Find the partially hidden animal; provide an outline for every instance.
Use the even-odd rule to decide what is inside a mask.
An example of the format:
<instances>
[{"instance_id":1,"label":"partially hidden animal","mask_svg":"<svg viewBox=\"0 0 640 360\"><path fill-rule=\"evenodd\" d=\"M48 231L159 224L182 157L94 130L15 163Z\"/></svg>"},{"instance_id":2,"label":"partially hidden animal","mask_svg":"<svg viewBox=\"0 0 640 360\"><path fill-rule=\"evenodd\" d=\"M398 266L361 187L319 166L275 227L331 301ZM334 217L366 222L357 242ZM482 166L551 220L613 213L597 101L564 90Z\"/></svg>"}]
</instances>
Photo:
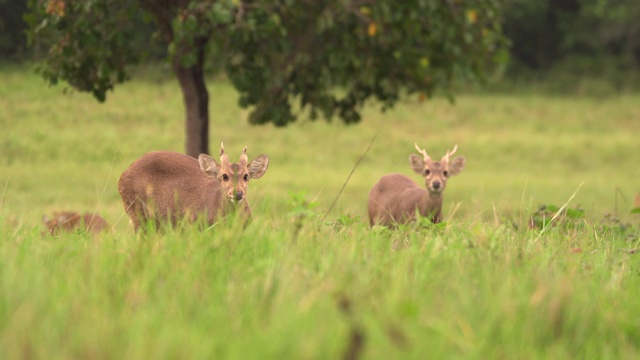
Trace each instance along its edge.
<instances>
[{"instance_id":1,"label":"partially hidden animal","mask_svg":"<svg viewBox=\"0 0 640 360\"><path fill-rule=\"evenodd\" d=\"M43 221L45 228L43 235L58 235L62 233L66 233L78 231L83 231L95 235L110 230L110 225L103 218L96 214L87 212L83 214L71 211L59 211L53 213L53 217L51 218L44 216Z\"/></svg>"},{"instance_id":2,"label":"partially hidden animal","mask_svg":"<svg viewBox=\"0 0 640 360\"><path fill-rule=\"evenodd\" d=\"M219 163L207 154L200 154L197 159L183 154L167 151L156 151L147 153L130 165L122 174L118 183L118 189L123 201L125 209L136 231L150 220L158 226L168 222L175 225L183 219L194 221L200 218L205 220L207 224L213 224L223 216L236 209L242 212L242 217L247 221L251 215L251 210L246 197L250 179L258 179L264 175L269 165L269 157L263 153L249 162L245 146L237 163L231 163L221 142L220 159Z\"/></svg>"},{"instance_id":3,"label":"partially hidden animal","mask_svg":"<svg viewBox=\"0 0 640 360\"><path fill-rule=\"evenodd\" d=\"M371 189L368 200L368 213L370 226L379 225L394 227L398 224L405 224L416 220L416 211L422 216L430 218L433 223L439 223L442 219L443 194L449 177L456 175L462 170L465 164L465 157L457 157L451 161L450 157L457 151L457 145L438 161L433 161L424 149L420 149L416 142L415 147L422 156L411 154L409 158L410 165L414 172L422 176L425 184L425 188L421 187L408 177L401 174L389 174L382 177Z\"/></svg>"}]
</instances>

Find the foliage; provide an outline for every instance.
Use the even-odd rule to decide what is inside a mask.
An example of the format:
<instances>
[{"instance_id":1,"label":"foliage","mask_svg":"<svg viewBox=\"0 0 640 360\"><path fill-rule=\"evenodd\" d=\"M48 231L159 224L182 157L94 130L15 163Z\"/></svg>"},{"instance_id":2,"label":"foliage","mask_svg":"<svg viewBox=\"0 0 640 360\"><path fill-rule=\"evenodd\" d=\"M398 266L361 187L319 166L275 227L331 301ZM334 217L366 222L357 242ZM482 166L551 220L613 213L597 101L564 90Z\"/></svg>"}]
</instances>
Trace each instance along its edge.
<instances>
[{"instance_id":1,"label":"foliage","mask_svg":"<svg viewBox=\"0 0 640 360\"><path fill-rule=\"evenodd\" d=\"M432 216L426 217L421 216L416 210L416 224L418 228L432 229L432 230L436 231L436 230L440 231L444 230L447 226L449 224L445 221L442 221L436 224L435 225L432 221Z\"/></svg>"},{"instance_id":2,"label":"foliage","mask_svg":"<svg viewBox=\"0 0 640 360\"><path fill-rule=\"evenodd\" d=\"M529 85L533 82L557 83L556 92L585 92L577 88L587 75L601 77L601 82L613 83L615 87L628 87L639 82L637 78L627 79L630 69L638 69L640 50L637 19L640 18L640 6L637 1L625 0L564 0L560 1L514 0L501 2L504 31L511 44L509 51L513 60L509 65L509 75L501 80L509 82L516 76ZM25 32L28 26L19 19L26 8L27 0L0 0L0 33L0 59L13 58L25 51ZM127 40L136 44L131 47L137 51L142 49L151 55L150 60L159 61L166 56L167 46L155 41L148 41L152 34L154 25L144 23L139 15L131 25L135 27L135 32L128 31ZM209 69L224 70L227 59L224 36L222 41L209 42Z\"/></svg>"},{"instance_id":3,"label":"foliage","mask_svg":"<svg viewBox=\"0 0 640 360\"><path fill-rule=\"evenodd\" d=\"M230 78L241 94L240 104L270 104L253 112L250 121L254 123L274 122L281 125L293 120L289 99L293 97L300 102L300 107L310 106L312 119L317 116L316 110L328 118L337 113L347 124L361 119L357 110L369 96L379 101L384 109L394 105L404 89L407 93L421 92L429 97L437 87L449 93L453 75L458 72L471 78L482 77L487 63L502 44L500 33L497 2L436 5L432 2L352 2L330 1L325 2L308 2L306 6L281 6L265 7L258 12L247 12L248 17L226 41L237 43L237 48L232 50L227 67ZM251 22L266 24L261 31L252 30ZM345 91L338 96L331 91L337 86Z\"/></svg>"},{"instance_id":4,"label":"foliage","mask_svg":"<svg viewBox=\"0 0 640 360\"><path fill-rule=\"evenodd\" d=\"M127 78L127 66L138 60L138 52L127 40L133 30L130 19L138 10L138 2L156 22L161 37L166 41L171 55L187 68L194 65L204 43L218 53L223 69L240 94L239 103L242 107L255 107L249 118L251 123L285 125L295 120L298 111L310 111L311 119L321 115L328 119L338 116L348 123L359 122L361 108L366 99L372 98L379 101L383 109L391 107L404 94L419 93L430 97L437 88L452 95L452 79L456 74L471 79L482 79L488 66L506 62L505 40L501 34L500 0L434 2L421 0L408 2L355 0L293 1L194 1L184 2L93 0L80 2L60 0L41 1L32 0L29 18L31 41L44 36L52 45L41 73L53 84L62 79L81 91L91 92L98 100L104 101L107 91Z\"/></svg>"},{"instance_id":5,"label":"foliage","mask_svg":"<svg viewBox=\"0 0 640 360\"><path fill-rule=\"evenodd\" d=\"M572 208L567 207L563 208L553 205L542 205L530 216L529 223L529 229L545 229L548 225L565 233L570 232L582 231L590 228L597 234L601 236L606 236L637 241L640 237L640 227L629 219L622 219L610 213L605 213L597 223L590 225L586 217L586 211L578 205ZM629 214L634 214L637 209L632 209Z\"/></svg>"},{"instance_id":6,"label":"foliage","mask_svg":"<svg viewBox=\"0 0 640 360\"><path fill-rule=\"evenodd\" d=\"M307 195L306 191L300 191L295 193L290 193L289 205L290 210L286 215L292 220L294 227L293 239L294 244L299 235L304 225L309 219L312 219L318 215L315 209L319 204L315 200L310 201L306 200Z\"/></svg>"},{"instance_id":7,"label":"foliage","mask_svg":"<svg viewBox=\"0 0 640 360\"><path fill-rule=\"evenodd\" d=\"M141 55L140 49L135 47L136 43L129 40L135 31L134 22L130 20L138 10L132 1L107 0L103 1L71 1L55 0L47 1L31 0L30 5L34 12L25 16L32 29L29 33L31 43L38 41L50 46L45 62L39 69L43 77L50 83L55 85L60 79L66 81L76 89L91 93L98 101L106 100L106 92L127 79L126 65L136 63Z\"/></svg>"},{"instance_id":8,"label":"foliage","mask_svg":"<svg viewBox=\"0 0 640 360\"><path fill-rule=\"evenodd\" d=\"M291 193L289 201L290 210L288 216L292 218L303 218L312 217L317 215L316 210L312 210L318 206L317 201L310 201L306 200L307 195L306 191L299 191L301 192Z\"/></svg>"},{"instance_id":9,"label":"foliage","mask_svg":"<svg viewBox=\"0 0 640 360\"><path fill-rule=\"evenodd\" d=\"M577 206L573 208L566 207L562 208L555 205L546 204L548 205L542 205L530 216L530 228L536 228L543 229L548 226L561 227L565 229L570 229L584 225L585 210Z\"/></svg>"},{"instance_id":10,"label":"foliage","mask_svg":"<svg viewBox=\"0 0 640 360\"><path fill-rule=\"evenodd\" d=\"M337 219L332 222L328 222L327 225L332 225L335 229L348 228L362 221L359 217L355 217L348 214L344 214L337 217Z\"/></svg>"}]
</instances>

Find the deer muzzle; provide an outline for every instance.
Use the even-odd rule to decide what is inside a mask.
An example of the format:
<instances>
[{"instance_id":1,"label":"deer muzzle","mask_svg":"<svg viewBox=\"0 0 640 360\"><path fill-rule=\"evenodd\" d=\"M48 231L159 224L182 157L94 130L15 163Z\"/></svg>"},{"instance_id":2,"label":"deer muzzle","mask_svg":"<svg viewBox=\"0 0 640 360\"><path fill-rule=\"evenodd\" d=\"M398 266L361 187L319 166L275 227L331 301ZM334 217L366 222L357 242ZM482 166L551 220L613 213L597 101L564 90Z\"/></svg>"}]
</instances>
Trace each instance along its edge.
<instances>
[{"instance_id":1,"label":"deer muzzle","mask_svg":"<svg viewBox=\"0 0 640 360\"><path fill-rule=\"evenodd\" d=\"M437 180L433 180L435 181L430 182L428 188L430 192L435 193L439 193L443 191L444 189L444 184L441 182Z\"/></svg>"}]
</instances>

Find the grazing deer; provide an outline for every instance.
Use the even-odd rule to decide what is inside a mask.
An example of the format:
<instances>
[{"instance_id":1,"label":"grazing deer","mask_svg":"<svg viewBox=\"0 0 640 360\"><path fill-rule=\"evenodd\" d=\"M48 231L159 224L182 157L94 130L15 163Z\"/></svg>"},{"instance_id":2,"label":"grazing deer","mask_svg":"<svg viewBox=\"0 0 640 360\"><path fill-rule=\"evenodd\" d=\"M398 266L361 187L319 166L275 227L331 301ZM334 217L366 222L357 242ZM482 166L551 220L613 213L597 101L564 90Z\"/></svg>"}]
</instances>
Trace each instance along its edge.
<instances>
[{"instance_id":1,"label":"grazing deer","mask_svg":"<svg viewBox=\"0 0 640 360\"><path fill-rule=\"evenodd\" d=\"M421 150L416 143L415 147L424 157L412 154L408 157L413 170L424 177L426 190L420 187L408 177L400 174L391 174L383 176L371 189L368 202L368 213L371 226L378 224L393 227L397 224L403 224L415 220L416 210L424 217L431 217L432 223L440 223L442 215L443 192L446 186L447 180L450 176L457 175L463 168L465 164L465 157L458 157L450 161L449 157L457 151L457 144L452 151L447 151L440 161L433 161L425 150Z\"/></svg>"},{"instance_id":2,"label":"grazing deer","mask_svg":"<svg viewBox=\"0 0 640 360\"><path fill-rule=\"evenodd\" d=\"M200 154L197 160L187 155L166 151L155 151L144 155L123 172L118 183L118 187L125 209L133 224L136 231L149 220L154 220L157 226L166 221L175 225L181 219L195 220L202 216L210 225L233 209L239 207L245 220L252 215L246 196L249 180L261 178L268 168L269 158L264 154L258 156L249 163L244 147L238 163L230 163L221 143L220 164L206 154Z\"/></svg>"},{"instance_id":3,"label":"grazing deer","mask_svg":"<svg viewBox=\"0 0 640 360\"><path fill-rule=\"evenodd\" d=\"M102 217L92 213L88 213L81 214L74 212L64 211L66 212L54 212L51 220L46 215L43 217L43 221L46 228L46 232L43 232L43 235L57 235L66 232L85 231L94 235L109 230L110 226Z\"/></svg>"}]
</instances>

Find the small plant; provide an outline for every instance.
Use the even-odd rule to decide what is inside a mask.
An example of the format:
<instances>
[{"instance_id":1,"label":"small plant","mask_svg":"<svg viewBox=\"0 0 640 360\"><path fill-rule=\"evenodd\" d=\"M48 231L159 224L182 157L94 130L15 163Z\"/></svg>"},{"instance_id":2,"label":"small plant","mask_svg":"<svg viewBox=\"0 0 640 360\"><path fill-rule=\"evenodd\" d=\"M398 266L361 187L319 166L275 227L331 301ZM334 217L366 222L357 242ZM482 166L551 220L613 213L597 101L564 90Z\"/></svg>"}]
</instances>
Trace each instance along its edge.
<instances>
[{"instance_id":1,"label":"small plant","mask_svg":"<svg viewBox=\"0 0 640 360\"><path fill-rule=\"evenodd\" d=\"M305 199L307 195L306 191L301 191L294 193L290 193L289 206L291 210L289 211L288 216L295 219L304 218L314 216L318 213L314 210L318 205L317 201L313 200L309 201Z\"/></svg>"},{"instance_id":2,"label":"small plant","mask_svg":"<svg viewBox=\"0 0 640 360\"><path fill-rule=\"evenodd\" d=\"M306 191L300 191L295 193L290 193L289 205L291 209L287 215L294 221L294 229L293 242L296 242L304 223L307 218L316 216L319 214L314 210L318 205L316 200L308 201L306 199Z\"/></svg>"},{"instance_id":3,"label":"small plant","mask_svg":"<svg viewBox=\"0 0 640 360\"><path fill-rule=\"evenodd\" d=\"M347 228L352 226L360 221L360 218L357 216L352 216L347 214L343 214L335 220L333 221L327 222L326 224L332 227L336 230L339 230L343 228Z\"/></svg>"},{"instance_id":4,"label":"small plant","mask_svg":"<svg viewBox=\"0 0 640 360\"><path fill-rule=\"evenodd\" d=\"M429 216L421 216L418 212L416 215L416 220L415 224L416 224L418 228L425 229L431 229L441 231L445 229L447 225L447 222L443 221L437 223L433 223L431 217Z\"/></svg>"},{"instance_id":5,"label":"small plant","mask_svg":"<svg viewBox=\"0 0 640 360\"><path fill-rule=\"evenodd\" d=\"M579 228L584 224L585 210L581 208L577 205L573 208L566 208L562 209L555 205L541 205L531 216L529 222L529 229L543 229L549 226L558 227L562 228L566 230Z\"/></svg>"},{"instance_id":6,"label":"small plant","mask_svg":"<svg viewBox=\"0 0 640 360\"><path fill-rule=\"evenodd\" d=\"M640 230L637 226L633 226L630 222L624 221L618 217L607 212L599 222L598 231L603 234L605 233L613 235L617 235L628 239L633 240L637 239L639 234L640 234Z\"/></svg>"},{"instance_id":7,"label":"small plant","mask_svg":"<svg viewBox=\"0 0 640 360\"><path fill-rule=\"evenodd\" d=\"M542 205L530 216L529 225L529 229L543 229L550 226L551 227L560 228L564 230L575 230L585 226L585 210L579 207L561 209L554 205ZM596 228L599 233L604 233L613 234L633 239L637 239L640 232L640 228L632 225L629 221L625 221L614 215L606 213L598 223ZM630 214L640 213L640 209L633 209Z\"/></svg>"}]
</instances>

